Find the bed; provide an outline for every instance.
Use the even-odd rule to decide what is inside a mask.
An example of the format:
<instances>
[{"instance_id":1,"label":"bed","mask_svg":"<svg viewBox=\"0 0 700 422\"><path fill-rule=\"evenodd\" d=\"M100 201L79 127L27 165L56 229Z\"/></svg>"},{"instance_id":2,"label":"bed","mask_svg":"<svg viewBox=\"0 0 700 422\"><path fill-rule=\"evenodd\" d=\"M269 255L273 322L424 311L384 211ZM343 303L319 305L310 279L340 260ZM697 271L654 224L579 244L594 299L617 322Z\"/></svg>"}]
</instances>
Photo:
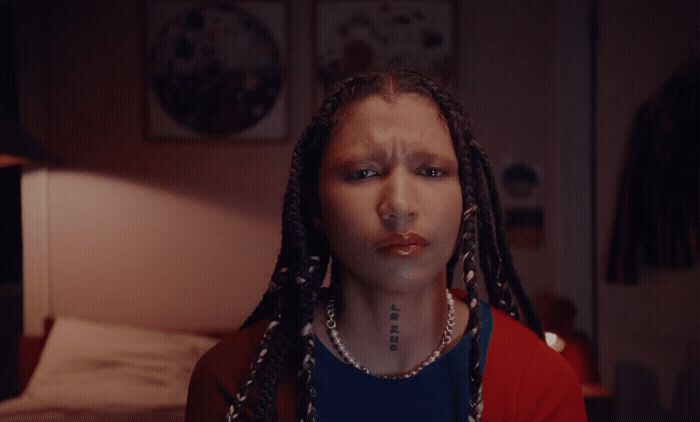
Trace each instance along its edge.
<instances>
[{"instance_id":1,"label":"bed","mask_svg":"<svg viewBox=\"0 0 700 422\"><path fill-rule=\"evenodd\" d=\"M189 379L195 364L202 355L218 341L219 333L214 336L169 332L91 322L73 318L62 317L55 320L46 339L25 339L22 358L25 376L32 372L25 390L19 397L0 402L0 420L4 422L49 421L81 422L100 421L170 422L183 420ZM38 357L36 368L32 371L32 350Z\"/></svg>"}]
</instances>

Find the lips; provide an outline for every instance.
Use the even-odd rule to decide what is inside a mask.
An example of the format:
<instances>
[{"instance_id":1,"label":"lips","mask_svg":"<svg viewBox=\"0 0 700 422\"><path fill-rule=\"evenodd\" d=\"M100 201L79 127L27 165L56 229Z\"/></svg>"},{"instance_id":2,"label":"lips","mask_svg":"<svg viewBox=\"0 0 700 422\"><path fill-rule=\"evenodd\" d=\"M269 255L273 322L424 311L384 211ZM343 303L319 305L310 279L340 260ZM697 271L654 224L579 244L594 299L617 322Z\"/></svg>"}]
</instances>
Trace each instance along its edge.
<instances>
[{"instance_id":1,"label":"lips","mask_svg":"<svg viewBox=\"0 0 700 422\"><path fill-rule=\"evenodd\" d=\"M408 233L391 233L385 238L376 243L377 249L381 252L397 256L412 256L421 252L423 248L429 245L428 240L421 236L415 233L410 232Z\"/></svg>"}]
</instances>

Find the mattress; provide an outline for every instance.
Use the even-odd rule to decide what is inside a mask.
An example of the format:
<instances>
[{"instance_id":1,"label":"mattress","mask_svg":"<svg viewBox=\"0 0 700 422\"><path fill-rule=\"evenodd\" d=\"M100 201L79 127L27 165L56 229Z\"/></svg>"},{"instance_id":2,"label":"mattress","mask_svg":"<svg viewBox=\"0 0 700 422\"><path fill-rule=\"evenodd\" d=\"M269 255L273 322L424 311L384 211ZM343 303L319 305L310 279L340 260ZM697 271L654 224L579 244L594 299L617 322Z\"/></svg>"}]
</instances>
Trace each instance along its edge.
<instances>
[{"instance_id":1,"label":"mattress","mask_svg":"<svg viewBox=\"0 0 700 422\"><path fill-rule=\"evenodd\" d=\"M34 421L64 421L69 422L90 421L183 421L189 380L197 360L218 341L210 337L90 322L72 318L57 318L29 384L20 397L0 402L0 421L7 422Z\"/></svg>"}]
</instances>

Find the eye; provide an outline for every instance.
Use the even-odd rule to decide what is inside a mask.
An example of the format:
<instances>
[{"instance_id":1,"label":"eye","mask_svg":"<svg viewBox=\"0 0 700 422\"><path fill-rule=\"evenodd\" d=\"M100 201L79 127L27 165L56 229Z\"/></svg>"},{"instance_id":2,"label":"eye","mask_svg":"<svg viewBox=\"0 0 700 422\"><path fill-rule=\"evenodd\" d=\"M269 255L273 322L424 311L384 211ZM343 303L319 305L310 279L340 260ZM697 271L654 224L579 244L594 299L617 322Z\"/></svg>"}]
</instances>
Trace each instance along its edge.
<instances>
[{"instance_id":1,"label":"eye","mask_svg":"<svg viewBox=\"0 0 700 422\"><path fill-rule=\"evenodd\" d=\"M373 177L379 173L370 169L361 169L359 170L353 171L349 173L345 176L345 181L356 181Z\"/></svg>"},{"instance_id":2,"label":"eye","mask_svg":"<svg viewBox=\"0 0 700 422\"><path fill-rule=\"evenodd\" d=\"M428 177L441 177L445 175L445 171L439 168L435 167L423 167L418 170L418 174Z\"/></svg>"}]
</instances>

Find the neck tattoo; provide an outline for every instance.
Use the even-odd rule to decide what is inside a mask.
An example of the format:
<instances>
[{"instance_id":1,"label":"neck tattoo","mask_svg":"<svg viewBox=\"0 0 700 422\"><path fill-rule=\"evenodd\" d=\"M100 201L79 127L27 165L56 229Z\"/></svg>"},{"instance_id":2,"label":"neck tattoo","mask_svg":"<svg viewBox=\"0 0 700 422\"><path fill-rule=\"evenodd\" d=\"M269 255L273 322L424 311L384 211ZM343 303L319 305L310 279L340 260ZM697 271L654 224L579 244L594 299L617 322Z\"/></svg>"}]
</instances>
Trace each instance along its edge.
<instances>
[{"instance_id":1,"label":"neck tattoo","mask_svg":"<svg viewBox=\"0 0 700 422\"><path fill-rule=\"evenodd\" d=\"M397 305L392 304L391 308L390 319L392 323L390 327L389 340L389 351L395 352L398 351L399 335L399 327L398 323L400 307L399 309Z\"/></svg>"},{"instance_id":2,"label":"neck tattoo","mask_svg":"<svg viewBox=\"0 0 700 422\"><path fill-rule=\"evenodd\" d=\"M453 331L456 317L454 300L449 290L446 290L446 299L448 307L448 316L445 327L442 334L441 341L437 348L425 359L408 372L392 375L379 375L371 373L367 368L356 361L345 348L337 330L337 324L335 320L335 297L330 298L326 307L327 315L326 325L328 330L328 334L334 346L344 361L367 374L378 378L389 379L400 379L413 377L438 358L452 339ZM398 351L398 324L392 324L390 330L390 342L389 351ZM390 318L393 322L398 320L400 310L396 305L392 305Z\"/></svg>"}]
</instances>

